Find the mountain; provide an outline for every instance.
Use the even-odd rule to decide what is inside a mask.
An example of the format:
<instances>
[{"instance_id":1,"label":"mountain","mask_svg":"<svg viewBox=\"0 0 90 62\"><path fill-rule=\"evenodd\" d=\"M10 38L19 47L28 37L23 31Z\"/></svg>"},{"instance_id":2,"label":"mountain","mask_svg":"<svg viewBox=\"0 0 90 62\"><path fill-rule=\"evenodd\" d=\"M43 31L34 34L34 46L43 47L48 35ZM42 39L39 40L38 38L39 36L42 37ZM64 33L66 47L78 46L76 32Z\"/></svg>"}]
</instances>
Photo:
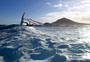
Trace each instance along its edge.
<instances>
[{"instance_id":1,"label":"mountain","mask_svg":"<svg viewBox=\"0 0 90 62\"><path fill-rule=\"evenodd\" d=\"M69 23L69 25L78 24L83 24L81 23L75 22L69 19L65 18L60 18L62 19L58 19L57 21L50 23L44 23L45 26L54 26L52 25L56 26L64 24L68 25Z\"/></svg>"}]
</instances>

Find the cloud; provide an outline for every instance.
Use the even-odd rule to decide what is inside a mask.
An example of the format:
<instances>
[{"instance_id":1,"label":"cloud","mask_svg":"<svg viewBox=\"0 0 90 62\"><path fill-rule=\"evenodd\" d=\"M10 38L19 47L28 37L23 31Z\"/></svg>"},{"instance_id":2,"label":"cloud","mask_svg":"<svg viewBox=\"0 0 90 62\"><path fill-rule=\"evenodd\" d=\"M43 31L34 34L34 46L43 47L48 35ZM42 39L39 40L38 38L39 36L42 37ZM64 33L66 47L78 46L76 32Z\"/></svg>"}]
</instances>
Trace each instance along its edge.
<instances>
[{"instance_id":1,"label":"cloud","mask_svg":"<svg viewBox=\"0 0 90 62\"><path fill-rule=\"evenodd\" d=\"M58 19L65 17L77 22L84 23L90 23L90 16L89 18L90 14L90 13L86 12L82 13L84 12L51 12L53 13L49 13L39 19L44 21L42 22L53 22L57 20Z\"/></svg>"},{"instance_id":2,"label":"cloud","mask_svg":"<svg viewBox=\"0 0 90 62\"><path fill-rule=\"evenodd\" d=\"M58 5L54 5L53 7L62 7L64 5L60 4L56 4Z\"/></svg>"},{"instance_id":3,"label":"cloud","mask_svg":"<svg viewBox=\"0 0 90 62\"><path fill-rule=\"evenodd\" d=\"M42 20L44 22L52 22L56 21L56 20L64 17L68 18L77 22L86 23L90 23L90 0L68 0L66 1L62 0L62 2L57 3L59 4L53 5L53 7L58 8L62 8L60 10L64 8L66 8L62 11L64 12L54 12L48 13L39 19L40 20Z\"/></svg>"},{"instance_id":4,"label":"cloud","mask_svg":"<svg viewBox=\"0 0 90 62\"><path fill-rule=\"evenodd\" d=\"M64 3L60 0L58 4L53 5L54 9L55 7L58 8L65 7L69 7L69 5L67 4L62 4ZM50 2L46 2L47 5L51 5L51 3ZM65 3L67 3L66 1Z\"/></svg>"},{"instance_id":5,"label":"cloud","mask_svg":"<svg viewBox=\"0 0 90 62\"><path fill-rule=\"evenodd\" d=\"M90 0L83 0L80 2L85 3L90 3Z\"/></svg>"},{"instance_id":6,"label":"cloud","mask_svg":"<svg viewBox=\"0 0 90 62\"><path fill-rule=\"evenodd\" d=\"M56 5L54 5L52 6L58 8L65 7L69 7L69 5L67 4L64 5L60 3Z\"/></svg>"},{"instance_id":7,"label":"cloud","mask_svg":"<svg viewBox=\"0 0 90 62\"><path fill-rule=\"evenodd\" d=\"M65 4L65 7L69 7L69 5L67 4Z\"/></svg>"},{"instance_id":8,"label":"cloud","mask_svg":"<svg viewBox=\"0 0 90 62\"><path fill-rule=\"evenodd\" d=\"M45 4L50 5L52 4L48 2Z\"/></svg>"},{"instance_id":9,"label":"cloud","mask_svg":"<svg viewBox=\"0 0 90 62\"><path fill-rule=\"evenodd\" d=\"M77 2L77 4L73 4L71 7L67 8L72 11L74 10L75 11L85 11L83 12L88 11L90 10L90 0L79 0L81 1Z\"/></svg>"},{"instance_id":10,"label":"cloud","mask_svg":"<svg viewBox=\"0 0 90 62\"><path fill-rule=\"evenodd\" d=\"M90 0L66 0L68 1L61 0L63 1L59 0L59 3L54 5L53 6L53 7L63 9L64 7L65 10L72 11L89 11L90 9Z\"/></svg>"}]
</instances>

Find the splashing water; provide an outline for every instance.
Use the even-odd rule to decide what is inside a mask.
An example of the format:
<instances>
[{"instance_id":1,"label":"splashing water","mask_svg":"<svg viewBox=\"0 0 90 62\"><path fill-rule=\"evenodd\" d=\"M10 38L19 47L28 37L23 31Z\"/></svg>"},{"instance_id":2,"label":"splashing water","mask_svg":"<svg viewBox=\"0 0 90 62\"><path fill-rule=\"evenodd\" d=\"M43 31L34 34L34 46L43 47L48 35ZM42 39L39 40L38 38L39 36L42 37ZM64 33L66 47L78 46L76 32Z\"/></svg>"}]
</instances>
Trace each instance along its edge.
<instances>
[{"instance_id":1,"label":"splashing water","mask_svg":"<svg viewBox=\"0 0 90 62\"><path fill-rule=\"evenodd\" d=\"M86 25L82 26L67 26L51 27L33 27L19 26L15 26L11 28L0 30L0 61L5 62L66 62L64 61L68 62L72 62L77 61L85 62L90 61L89 58L90 60L89 54L90 56L90 30L89 26L85 26Z\"/></svg>"}]
</instances>

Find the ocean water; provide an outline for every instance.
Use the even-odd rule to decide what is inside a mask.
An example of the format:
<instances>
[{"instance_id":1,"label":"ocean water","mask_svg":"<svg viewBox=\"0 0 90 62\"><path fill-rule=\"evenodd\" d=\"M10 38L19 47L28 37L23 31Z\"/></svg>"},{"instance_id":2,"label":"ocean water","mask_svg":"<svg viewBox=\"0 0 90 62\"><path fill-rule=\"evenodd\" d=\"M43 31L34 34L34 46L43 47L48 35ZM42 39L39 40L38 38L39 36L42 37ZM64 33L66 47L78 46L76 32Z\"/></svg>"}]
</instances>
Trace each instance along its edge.
<instances>
[{"instance_id":1,"label":"ocean water","mask_svg":"<svg viewBox=\"0 0 90 62\"><path fill-rule=\"evenodd\" d=\"M23 26L15 25L11 25L9 26L4 27L6 26L4 26L0 27L0 62L90 62L90 25L66 25L51 27L33 27Z\"/></svg>"}]
</instances>

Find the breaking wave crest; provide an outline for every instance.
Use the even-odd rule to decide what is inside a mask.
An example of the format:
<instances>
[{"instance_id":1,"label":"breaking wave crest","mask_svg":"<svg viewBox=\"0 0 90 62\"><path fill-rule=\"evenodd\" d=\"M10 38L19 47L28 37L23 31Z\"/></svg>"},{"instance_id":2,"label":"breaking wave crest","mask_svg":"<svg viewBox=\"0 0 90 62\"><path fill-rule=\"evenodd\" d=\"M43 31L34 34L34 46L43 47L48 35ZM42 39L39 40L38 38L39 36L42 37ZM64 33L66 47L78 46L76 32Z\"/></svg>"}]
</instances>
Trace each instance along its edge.
<instances>
[{"instance_id":1,"label":"breaking wave crest","mask_svg":"<svg viewBox=\"0 0 90 62\"><path fill-rule=\"evenodd\" d=\"M77 61L82 62L88 62L90 58L87 59L86 57L89 53L90 56L89 52L90 50L89 50L90 48L88 44L86 43L82 44L84 43L79 43L72 41L74 40L68 40L71 42L66 42L66 40L65 40L66 38L62 38L58 39L58 36L53 36L44 32L40 31L42 30L38 30L34 27L31 27L23 26L16 25L12 26L10 28L10 26L7 28L3 27L5 28L1 30L0 33L0 61L5 62L73 62ZM63 40L63 42L59 42L62 40ZM85 54L84 56L82 55ZM84 58L85 60L82 59Z\"/></svg>"}]
</instances>

